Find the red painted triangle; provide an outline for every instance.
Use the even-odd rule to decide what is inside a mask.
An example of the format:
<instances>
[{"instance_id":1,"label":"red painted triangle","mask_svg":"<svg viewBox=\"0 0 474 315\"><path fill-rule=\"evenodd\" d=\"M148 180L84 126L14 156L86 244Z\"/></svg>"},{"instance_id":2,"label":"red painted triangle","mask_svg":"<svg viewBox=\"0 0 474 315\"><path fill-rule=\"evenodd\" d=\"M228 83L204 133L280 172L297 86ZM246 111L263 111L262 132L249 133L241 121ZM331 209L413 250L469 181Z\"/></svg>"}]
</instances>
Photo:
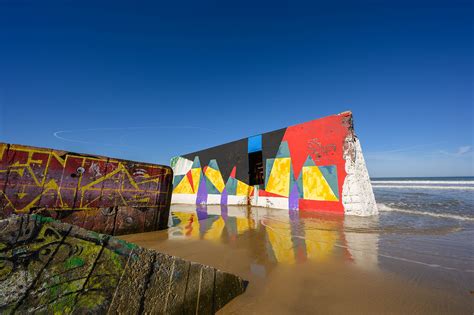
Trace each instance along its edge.
<instances>
[{"instance_id":1,"label":"red painted triangle","mask_svg":"<svg viewBox=\"0 0 474 315\"><path fill-rule=\"evenodd\" d=\"M230 177L235 178L236 174L236 166L234 166L230 174Z\"/></svg>"},{"instance_id":2,"label":"red painted triangle","mask_svg":"<svg viewBox=\"0 0 474 315\"><path fill-rule=\"evenodd\" d=\"M317 165L327 165L345 162L343 156L343 146L344 140L350 131L348 125L343 122L349 115L334 115L320 119L289 127L286 130L282 141L287 141L294 173L294 177L298 178L308 155L310 155Z\"/></svg>"},{"instance_id":3,"label":"red painted triangle","mask_svg":"<svg viewBox=\"0 0 474 315\"><path fill-rule=\"evenodd\" d=\"M187 172L186 175L190 183L194 193L194 187L193 183L191 170Z\"/></svg>"},{"instance_id":4,"label":"red painted triangle","mask_svg":"<svg viewBox=\"0 0 474 315\"><path fill-rule=\"evenodd\" d=\"M265 191L265 190L262 189L257 192L259 192L259 196L266 197L278 197L289 198L278 194L277 194Z\"/></svg>"}]
</instances>

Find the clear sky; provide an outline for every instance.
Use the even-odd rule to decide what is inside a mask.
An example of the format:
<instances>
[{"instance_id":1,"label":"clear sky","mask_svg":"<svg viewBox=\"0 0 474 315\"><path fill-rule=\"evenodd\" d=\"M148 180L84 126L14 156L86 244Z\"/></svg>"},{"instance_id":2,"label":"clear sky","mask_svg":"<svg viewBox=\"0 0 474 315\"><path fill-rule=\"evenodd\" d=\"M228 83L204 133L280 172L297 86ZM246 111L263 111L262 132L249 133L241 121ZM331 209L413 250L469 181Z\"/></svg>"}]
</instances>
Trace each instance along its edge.
<instances>
[{"instance_id":1,"label":"clear sky","mask_svg":"<svg viewBox=\"0 0 474 315\"><path fill-rule=\"evenodd\" d=\"M353 110L356 131L361 140L371 176L425 176L474 175L473 150L473 1L327 1L289 2L267 1L169 1L139 2L0 0L0 141L48 147L167 164L170 157L347 110Z\"/></svg>"}]
</instances>

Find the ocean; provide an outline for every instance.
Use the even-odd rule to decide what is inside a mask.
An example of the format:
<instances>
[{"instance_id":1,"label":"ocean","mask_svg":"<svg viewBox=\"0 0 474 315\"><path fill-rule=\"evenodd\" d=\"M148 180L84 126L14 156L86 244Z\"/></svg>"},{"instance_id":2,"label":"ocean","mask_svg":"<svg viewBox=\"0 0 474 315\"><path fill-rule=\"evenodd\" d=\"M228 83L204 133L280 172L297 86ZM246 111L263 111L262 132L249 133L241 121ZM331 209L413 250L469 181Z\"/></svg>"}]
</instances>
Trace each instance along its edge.
<instances>
[{"instance_id":1,"label":"ocean","mask_svg":"<svg viewBox=\"0 0 474 315\"><path fill-rule=\"evenodd\" d=\"M474 177L442 177L420 178L406 178L372 178L372 185L380 213L383 217L388 212L395 212L410 215L425 216L464 221L474 221Z\"/></svg>"}]
</instances>

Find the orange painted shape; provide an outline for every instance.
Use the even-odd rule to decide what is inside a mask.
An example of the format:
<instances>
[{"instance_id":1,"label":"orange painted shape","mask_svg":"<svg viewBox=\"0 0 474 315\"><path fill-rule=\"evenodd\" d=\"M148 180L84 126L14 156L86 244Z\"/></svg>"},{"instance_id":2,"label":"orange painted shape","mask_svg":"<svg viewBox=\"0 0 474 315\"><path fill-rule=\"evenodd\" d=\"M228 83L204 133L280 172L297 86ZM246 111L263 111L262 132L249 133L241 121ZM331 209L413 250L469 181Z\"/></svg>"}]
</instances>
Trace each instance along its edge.
<instances>
[{"instance_id":1,"label":"orange painted shape","mask_svg":"<svg viewBox=\"0 0 474 315\"><path fill-rule=\"evenodd\" d=\"M191 170L189 170L186 175L189 181L191 187L194 193L195 192L197 191L194 188L193 179Z\"/></svg>"},{"instance_id":2,"label":"orange painted shape","mask_svg":"<svg viewBox=\"0 0 474 315\"><path fill-rule=\"evenodd\" d=\"M236 166L234 166L230 174L230 176L231 178L235 178L236 176Z\"/></svg>"}]
</instances>

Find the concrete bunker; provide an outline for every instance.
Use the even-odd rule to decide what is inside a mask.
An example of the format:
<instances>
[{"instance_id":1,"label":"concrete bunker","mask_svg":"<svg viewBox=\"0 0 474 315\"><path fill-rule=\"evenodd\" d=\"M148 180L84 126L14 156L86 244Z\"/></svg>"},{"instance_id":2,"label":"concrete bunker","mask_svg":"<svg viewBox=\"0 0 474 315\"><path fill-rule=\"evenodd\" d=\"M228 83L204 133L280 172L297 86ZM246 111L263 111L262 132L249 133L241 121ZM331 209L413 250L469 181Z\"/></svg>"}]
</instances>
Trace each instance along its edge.
<instances>
[{"instance_id":1,"label":"concrete bunker","mask_svg":"<svg viewBox=\"0 0 474 315\"><path fill-rule=\"evenodd\" d=\"M293 210L321 211L363 216L373 215L378 213L369 177L358 138L355 136L351 111L338 114L231 142L210 148L178 156L170 160L174 173L172 203L199 204L247 205Z\"/></svg>"}]
</instances>

